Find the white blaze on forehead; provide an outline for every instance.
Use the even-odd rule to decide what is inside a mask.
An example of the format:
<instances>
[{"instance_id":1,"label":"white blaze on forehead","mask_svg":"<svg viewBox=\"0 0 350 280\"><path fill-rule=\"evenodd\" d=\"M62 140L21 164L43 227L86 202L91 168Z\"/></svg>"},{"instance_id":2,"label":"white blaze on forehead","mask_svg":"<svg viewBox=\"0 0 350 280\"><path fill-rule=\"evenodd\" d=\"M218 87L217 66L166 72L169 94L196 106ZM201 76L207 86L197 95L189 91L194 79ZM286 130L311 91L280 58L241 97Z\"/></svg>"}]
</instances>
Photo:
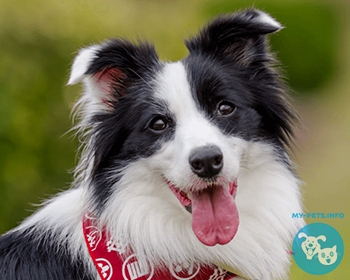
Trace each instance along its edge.
<instances>
[{"instance_id":1,"label":"white blaze on forehead","mask_svg":"<svg viewBox=\"0 0 350 280\"><path fill-rule=\"evenodd\" d=\"M157 88L155 94L157 98L165 101L170 112L174 115L176 124L176 133L181 136L182 141L186 142L186 145L189 149L208 144L214 144L218 141L219 132L218 128L213 125L210 122L200 110L198 105L193 97L191 86L188 80L186 69L181 62L179 62L166 64L157 79Z\"/></svg>"},{"instance_id":2,"label":"white blaze on forehead","mask_svg":"<svg viewBox=\"0 0 350 280\"><path fill-rule=\"evenodd\" d=\"M166 64L159 76L157 80L158 84L157 83L156 97L162 100L165 100L169 107L169 110L177 116L175 117L181 117L184 112L193 112L197 111L196 105L191 93L191 87L189 83L186 70L184 66L181 62L175 62Z\"/></svg>"}]
</instances>

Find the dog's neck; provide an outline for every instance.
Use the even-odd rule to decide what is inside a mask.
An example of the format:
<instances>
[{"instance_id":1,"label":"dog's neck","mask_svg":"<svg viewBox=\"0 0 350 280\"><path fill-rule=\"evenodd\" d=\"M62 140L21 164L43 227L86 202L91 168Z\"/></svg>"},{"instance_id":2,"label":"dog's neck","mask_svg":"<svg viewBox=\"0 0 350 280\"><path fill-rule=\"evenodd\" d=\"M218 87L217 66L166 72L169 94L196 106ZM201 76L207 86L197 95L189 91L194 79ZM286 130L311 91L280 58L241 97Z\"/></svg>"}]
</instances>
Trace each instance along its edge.
<instances>
[{"instance_id":1,"label":"dog's neck","mask_svg":"<svg viewBox=\"0 0 350 280\"><path fill-rule=\"evenodd\" d=\"M175 265L171 264L167 267L155 268L151 262L144 263L138 260L137 256L130 250L130 246L118 240L113 239L105 230L98 227L98 223L91 213L84 216L82 223L85 241L91 258L101 279L119 280L128 279L151 279L155 280L172 279L192 279L203 280L216 279L227 280L235 278L237 275L229 272L224 269L213 264L204 266L199 263L192 263L188 264L180 263Z\"/></svg>"}]
</instances>

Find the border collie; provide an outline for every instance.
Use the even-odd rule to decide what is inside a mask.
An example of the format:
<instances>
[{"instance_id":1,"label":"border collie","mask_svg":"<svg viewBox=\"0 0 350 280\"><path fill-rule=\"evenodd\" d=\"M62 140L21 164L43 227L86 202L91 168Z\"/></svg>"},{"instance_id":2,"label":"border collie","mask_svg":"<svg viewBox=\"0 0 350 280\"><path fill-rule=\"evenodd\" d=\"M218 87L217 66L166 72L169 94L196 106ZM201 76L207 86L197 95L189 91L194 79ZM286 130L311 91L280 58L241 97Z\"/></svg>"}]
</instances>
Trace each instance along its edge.
<instances>
[{"instance_id":1,"label":"border collie","mask_svg":"<svg viewBox=\"0 0 350 280\"><path fill-rule=\"evenodd\" d=\"M76 106L79 122L76 128L82 139L83 151L75 173L74 187L55 196L16 228L3 235L0 240L0 278L8 280L49 279L195 279L199 280L232 279L284 279L288 277L290 262L289 246L294 236L304 224L303 219L292 219L292 212L301 212L300 181L294 171L288 152L292 144L293 127L298 119L288 101L285 87L278 72L273 68L275 61L269 50L266 36L281 29L281 25L269 15L259 10L250 9L236 13L219 16L203 28L198 35L184 41L190 54L179 62L161 62L152 44L140 41L136 43L120 39L116 39L82 49L74 60L68 85L83 82L84 90Z\"/></svg>"}]
</instances>

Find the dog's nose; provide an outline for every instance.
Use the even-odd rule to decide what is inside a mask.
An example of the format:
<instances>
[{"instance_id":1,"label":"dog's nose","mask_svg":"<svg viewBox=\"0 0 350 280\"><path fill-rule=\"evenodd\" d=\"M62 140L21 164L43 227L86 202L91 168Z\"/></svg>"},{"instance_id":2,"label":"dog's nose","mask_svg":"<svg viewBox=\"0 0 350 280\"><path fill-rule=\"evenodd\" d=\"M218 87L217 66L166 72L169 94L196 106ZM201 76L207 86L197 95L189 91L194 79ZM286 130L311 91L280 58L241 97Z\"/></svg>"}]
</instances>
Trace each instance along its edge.
<instances>
[{"instance_id":1,"label":"dog's nose","mask_svg":"<svg viewBox=\"0 0 350 280\"><path fill-rule=\"evenodd\" d=\"M206 146L194 149L191 153L189 157L189 161L192 171L197 175L202 178L211 178L220 173L222 169L223 165L223 155L219 147L211 145L213 146Z\"/></svg>"}]
</instances>

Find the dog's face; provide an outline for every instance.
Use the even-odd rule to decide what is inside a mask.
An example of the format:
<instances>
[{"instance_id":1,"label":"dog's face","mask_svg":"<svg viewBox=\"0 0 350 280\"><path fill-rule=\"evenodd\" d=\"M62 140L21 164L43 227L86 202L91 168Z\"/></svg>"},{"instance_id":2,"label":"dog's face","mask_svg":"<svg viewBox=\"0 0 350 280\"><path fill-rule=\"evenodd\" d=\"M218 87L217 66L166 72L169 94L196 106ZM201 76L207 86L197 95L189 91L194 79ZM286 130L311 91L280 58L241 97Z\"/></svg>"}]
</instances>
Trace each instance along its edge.
<instances>
[{"instance_id":1,"label":"dog's face","mask_svg":"<svg viewBox=\"0 0 350 280\"><path fill-rule=\"evenodd\" d=\"M311 236L311 237L308 238L303 242L306 248L309 249L315 250L316 248L320 248L320 244L318 243L318 239L315 239L317 238Z\"/></svg>"},{"instance_id":2,"label":"dog's face","mask_svg":"<svg viewBox=\"0 0 350 280\"><path fill-rule=\"evenodd\" d=\"M126 41L116 40L82 50L75 61L72 69L71 84L84 80L86 91L81 100L82 110L82 128L90 127L89 154L92 163L89 168L94 188L95 207L102 209L116 189L117 184L126 168L134 168L134 178L146 178L150 173L154 183L147 189L134 190L138 193L157 195L161 188L179 200L178 206L192 213L192 228L199 240L206 245L226 244L235 236L239 223L238 211L234 200L240 171L244 166L244 162L250 142L260 141L269 143L283 151L290 134L293 115L286 101L278 76L270 67L271 59L267 49L265 35L280 29L280 25L264 13L252 10L237 15L218 18L201 31L199 35L185 42L191 54L183 60L175 63L160 63L152 45L142 43L135 45Z\"/></svg>"},{"instance_id":3,"label":"dog's face","mask_svg":"<svg viewBox=\"0 0 350 280\"><path fill-rule=\"evenodd\" d=\"M214 78L207 75L208 83L214 83L206 88L205 93L194 84L192 86L189 80L195 83L189 74L190 68L194 66L188 62L179 62L165 65L156 82L155 95L166 107L168 112L167 116L158 116L152 122L162 124L161 130L156 131L161 134L169 134L168 139L153 156L152 163L154 170L158 170L183 206L192 212L192 227L197 237L206 245L225 244L232 239L238 229L238 214L233 198L235 192L237 176L244 144L235 134L236 125L239 125L239 112L232 94L220 90L220 86L226 87L225 78L221 77ZM199 72L198 80L204 74ZM219 85L220 81L224 85Z\"/></svg>"}]
</instances>

